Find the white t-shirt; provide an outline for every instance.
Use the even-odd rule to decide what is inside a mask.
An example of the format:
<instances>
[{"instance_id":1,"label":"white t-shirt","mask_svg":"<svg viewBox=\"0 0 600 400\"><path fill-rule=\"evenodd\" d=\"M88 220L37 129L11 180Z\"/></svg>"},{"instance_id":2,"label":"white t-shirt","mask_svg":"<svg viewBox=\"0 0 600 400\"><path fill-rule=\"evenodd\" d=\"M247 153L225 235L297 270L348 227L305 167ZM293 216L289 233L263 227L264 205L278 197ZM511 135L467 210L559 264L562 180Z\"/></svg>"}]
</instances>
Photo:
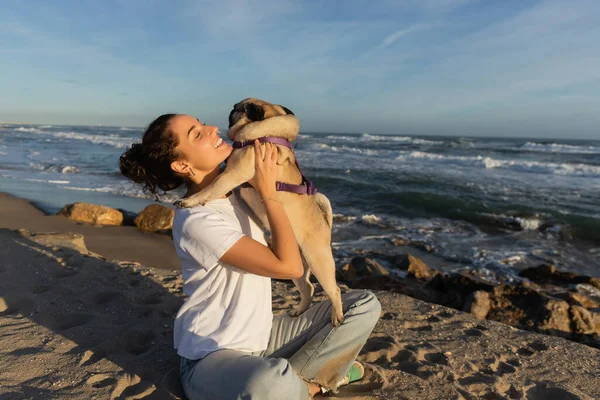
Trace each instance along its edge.
<instances>
[{"instance_id":1,"label":"white t-shirt","mask_svg":"<svg viewBox=\"0 0 600 400\"><path fill-rule=\"evenodd\" d=\"M242 236L246 235L266 245L263 231L249 216L244 205L233 194L227 198L212 201L203 206L198 206L188 209L176 209L173 224L173 237L176 250L182 264L183 290L189 297L177 313L174 326L174 345L179 355L189 359L199 359L216 350L224 348L250 352L263 350L267 348L272 322L271 279L243 271L219 260Z\"/></svg>"}]
</instances>

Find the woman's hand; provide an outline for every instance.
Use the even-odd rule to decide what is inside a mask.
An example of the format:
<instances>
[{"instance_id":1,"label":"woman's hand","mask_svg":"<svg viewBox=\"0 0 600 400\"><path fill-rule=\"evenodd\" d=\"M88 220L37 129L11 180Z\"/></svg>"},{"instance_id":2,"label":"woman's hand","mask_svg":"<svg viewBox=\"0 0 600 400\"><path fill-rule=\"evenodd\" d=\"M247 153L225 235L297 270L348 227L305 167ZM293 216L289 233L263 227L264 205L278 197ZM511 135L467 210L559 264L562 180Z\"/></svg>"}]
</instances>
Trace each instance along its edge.
<instances>
[{"instance_id":1,"label":"woman's hand","mask_svg":"<svg viewBox=\"0 0 600 400\"><path fill-rule=\"evenodd\" d=\"M278 150L277 146L267 142L263 147L258 140L254 140L255 160L255 175L249 182L257 191L262 198L276 195L276 184L275 184L279 169L279 165L277 164L278 156Z\"/></svg>"}]
</instances>

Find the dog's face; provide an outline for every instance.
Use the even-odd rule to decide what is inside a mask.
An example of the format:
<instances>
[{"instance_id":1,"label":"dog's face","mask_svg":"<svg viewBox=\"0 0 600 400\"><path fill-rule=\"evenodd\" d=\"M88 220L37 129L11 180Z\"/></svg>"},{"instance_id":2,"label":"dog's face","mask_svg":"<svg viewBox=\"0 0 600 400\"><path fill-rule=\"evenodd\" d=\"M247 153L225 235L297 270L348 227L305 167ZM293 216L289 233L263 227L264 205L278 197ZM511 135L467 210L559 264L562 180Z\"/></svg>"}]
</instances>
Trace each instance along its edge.
<instances>
[{"instance_id":1,"label":"dog's face","mask_svg":"<svg viewBox=\"0 0 600 400\"><path fill-rule=\"evenodd\" d=\"M264 120L275 116L288 115L288 114L295 115L292 111L283 106L266 102L255 98L247 98L234 105L229 117L229 125L228 138L231 140L235 140L235 134L244 126L250 123Z\"/></svg>"}]
</instances>

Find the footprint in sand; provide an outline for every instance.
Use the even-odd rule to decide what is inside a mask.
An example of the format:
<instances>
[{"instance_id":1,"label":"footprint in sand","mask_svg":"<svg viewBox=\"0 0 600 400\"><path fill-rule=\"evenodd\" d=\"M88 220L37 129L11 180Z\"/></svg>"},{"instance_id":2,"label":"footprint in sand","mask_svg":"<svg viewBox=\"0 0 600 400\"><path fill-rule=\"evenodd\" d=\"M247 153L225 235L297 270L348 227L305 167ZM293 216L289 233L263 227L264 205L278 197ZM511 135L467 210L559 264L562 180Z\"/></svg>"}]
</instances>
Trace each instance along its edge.
<instances>
[{"instance_id":1,"label":"footprint in sand","mask_svg":"<svg viewBox=\"0 0 600 400\"><path fill-rule=\"evenodd\" d=\"M137 299L137 302L141 304L148 305L160 304L163 300L163 293L155 292L157 293L152 293L142 296Z\"/></svg>"},{"instance_id":2,"label":"footprint in sand","mask_svg":"<svg viewBox=\"0 0 600 400\"><path fill-rule=\"evenodd\" d=\"M443 319L449 319L454 317L456 313L453 312L448 310L444 310L434 315L437 317Z\"/></svg>"},{"instance_id":3,"label":"footprint in sand","mask_svg":"<svg viewBox=\"0 0 600 400\"><path fill-rule=\"evenodd\" d=\"M399 314L398 313L390 312L385 312L381 317L382 320L393 320L397 319Z\"/></svg>"},{"instance_id":4,"label":"footprint in sand","mask_svg":"<svg viewBox=\"0 0 600 400\"><path fill-rule=\"evenodd\" d=\"M104 358L105 358L106 354L104 350L98 349L94 349L92 350L87 350L84 354L79 362L79 366L87 366L93 364L94 364Z\"/></svg>"},{"instance_id":5,"label":"footprint in sand","mask_svg":"<svg viewBox=\"0 0 600 400\"><path fill-rule=\"evenodd\" d=\"M55 278L61 279L73 276L79 273L80 272L76 270L71 268L64 267L59 269L53 270L50 274Z\"/></svg>"},{"instance_id":6,"label":"footprint in sand","mask_svg":"<svg viewBox=\"0 0 600 400\"><path fill-rule=\"evenodd\" d=\"M416 331L431 331L433 328L429 323L421 321L409 321L402 324L405 329Z\"/></svg>"},{"instance_id":7,"label":"footprint in sand","mask_svg":"<svg viewBox=\"0 0 600 400\"><path fill-rule=\"evenodd\" d=\"M15 293L8 293L0 297L0 316L13 314L18 313L26 313L34 309L35 303L33 299L27 296Z\"/></svg>"},{"instance_id":8,"label":"footprint in sand","mask_svg":"<svg viewBox=\"0 0 600 400\"><path fill-rule=\"evenodd\" d=\"M527 391L527 400L545 400L549 399L556 400L583 400L583 397L570 392L565 389L557 387L553 387L551 383L548 384L544 383L538 383Z\"/></svg>"},{"instance_id":9,"label":"footprint in sand","mask_svg":"<svg viewBox=\"0 0 600 400\"><path fill-rule=\"evenodd\" d=\"M462 332L467 336L474 337L479 337L483 336L483 334L482 330L474 328L472 329L468 329Z\"/></svg>"},{"instance_id":10,"label":"footprint in sand","mask_svg":"<svg viewBox=\"0 0 600 400\"><path fill-rule=\"evenodd\" d=\"M147 382L142 380L138 375L133 375L125 373L118 380L110 397L111 400L131 399L142 399L152 394L156 390L156 386Z\"/></svg>"},{"instance_id":11,"label":"footprint in sand","mask_svg":"<svg viewBox=\"0 0 600 400\"><path fill-rule=\"evenodd\" d=\"M398 352L398 346L393 337L384 335L380 336L376 336L372 337L367 341L360 354L362 355L365 361L385 366L389 366L392 361L392 357Z\"/></svg>"},{"instance_id":12,"label":"footprint in sand","mask_svg":"<svg viewBox=\"0 0 600 400\"><path fill-rule=\"evenodd\" d=\"M102 291L93 294L90 296L90 300L92 304L98 305L102 305L107 304L113 301L119 297L121 293L114 291Z\"/></svg>"},{"instance_id":13,"label":"footprint in sand","mask_svg":"<svg viewBox=\"0 0 600 400\"><path fill-rule=\"evenodd\" d=\"M79 314L73 313L71 314L62 314L54 315L46 314L40 317L40 320L48 327L53 330L58 331L62 331L86 324L93 319L93 316L88 314Z\"/></svg>"},{"instance_id":14,"label":"footprint in sand","mask_svg":"<svg viewBox=\"0 0 600 400\"><path fill-rule=\"evenodd\" d=\"M136 356L144 353L150 349L154 343L155 333L151 331L147 330L132 330L127 332L124 336L123 340L123 344L126 351Z\"/></svg>"},{"instance_id":15,"label":"footprint in sand","mask_svg":"<svg viewBox=\"0 0 600 400\"><path fill-rule=\"evenodd\" d=\"M528 344L528 347L537 351L543 351L548 350L548 346L545 344L539 341L535 341Z\"/></svg>"},{"instance_id":16,"label":"footprint in sand","mask_svg":"<svg viewBox=\"0 0 600 400\"><path fill-rule=\"evenodd\" d=\"M113 384L117 381L110 375L106 374L97 374L92 376L86 380L86 384L95 388L100 388L108 386Z\"/></svg>"},{"instance_id":17,"label":"footprint in sand","mask_svg":"<svg viewBox=\"0 0 600 400\"><path fill-rule=\"evenodd\" d=\"M518 349L517 352L518 355L528 357L533 355L534 353L535 355L535 351L526 347L522 347Z\"/></svg>"},{"instance_id":18,"label":"footprint in sand","mask_svg":"<svg viewBox=\"0 0 600 400\"><path fill-rule=\"evenodd\" d=\"M35 285L31 287L31 292L34 294L40 294L45 293L50 290L53 286L49 285L38 284L40 285Z\"/></svg>"}]
</instances>

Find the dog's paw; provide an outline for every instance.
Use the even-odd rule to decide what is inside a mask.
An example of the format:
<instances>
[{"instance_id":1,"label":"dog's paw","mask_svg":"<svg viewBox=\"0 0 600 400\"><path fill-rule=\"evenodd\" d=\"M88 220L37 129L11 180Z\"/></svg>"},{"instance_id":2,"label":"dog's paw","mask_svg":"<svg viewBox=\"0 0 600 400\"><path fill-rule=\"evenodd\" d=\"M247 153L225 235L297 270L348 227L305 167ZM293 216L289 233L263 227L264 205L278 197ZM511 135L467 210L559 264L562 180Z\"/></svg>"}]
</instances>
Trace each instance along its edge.
<instances>
[{"instance_id":1,"label":"dog's paw","mask_svg":"<svg viewBox=\"0 0 600 400\"><path fill-rule=\"evenodd\" d=\"M202 203L197 200L192 198L187 198L189 199L181 199L174 202L174 206L181 208L189 208L193 207Z\"/></svg>"},{"instance_id":2,"label":"dog's paw","mask_svg":"<svg viewBox=\"0 0 600 400\"><path fill-rule=\"evenodd\" d=\"M343 314L341 313L338 315L335 310L332 310L332 324L334 327L338 327L343 322L344 318Z\"/></svg>"}]
</instances>

